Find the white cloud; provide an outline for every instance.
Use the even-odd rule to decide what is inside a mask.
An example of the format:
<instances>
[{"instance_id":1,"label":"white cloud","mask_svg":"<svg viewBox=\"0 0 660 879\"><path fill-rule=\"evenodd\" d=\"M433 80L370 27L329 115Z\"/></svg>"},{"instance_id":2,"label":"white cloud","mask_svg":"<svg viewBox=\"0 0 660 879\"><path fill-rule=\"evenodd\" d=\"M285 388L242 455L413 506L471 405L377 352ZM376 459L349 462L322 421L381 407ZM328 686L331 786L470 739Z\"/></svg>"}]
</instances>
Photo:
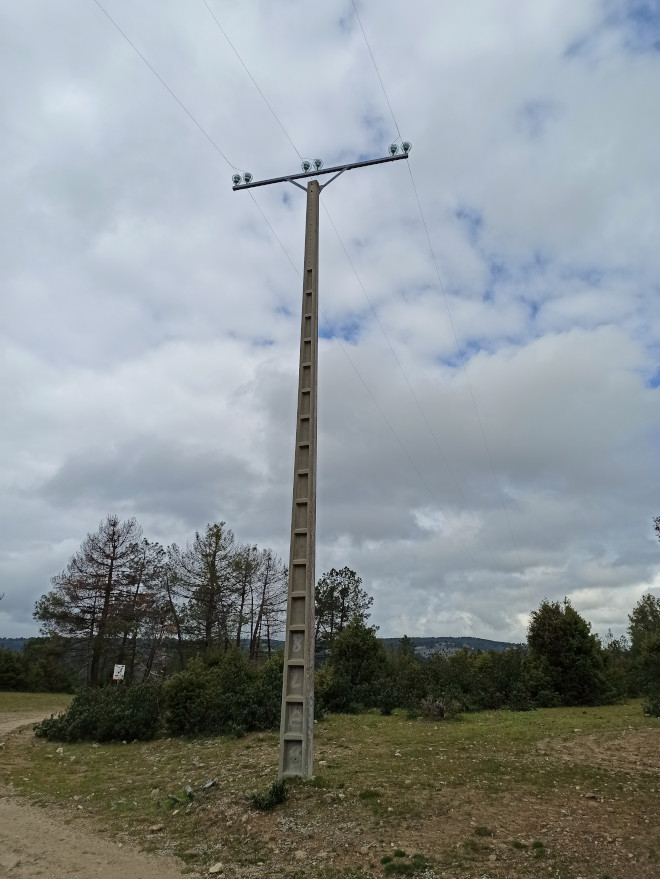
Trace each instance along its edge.
<instances>
[{"instance_id":1,"label":"white cloud","mask_svg":"<svg viewBox=\"0 0 660 879\"><path fill-rule=\"evenodd\" d=\"M322 195L379 318L378 322L322 210L321 309L345 342L321 339L318 542L318 572L348 563L375 595L374 618L384 634L471 634L518 640L540 598L569 596L599 632L624 630L632 604L660 577L660 559L650 520L657 513L658 393L659 317L657 102L660 56L622 7L596 2L369 3L358 6L402 133L414 143L410 161L444 285L440 288L405 162L344 175ZM226 519L238 536L288 550L300 280L247 193L231 192L231 169L92 2L68 11L42 1L5 10L0 35L0 75L14 86L2 95L0 237L3 306L0 465L0 592L4 590L0 634L31 633L31 606L85 535L110 510L137 515L150 537L182 543L210 519ZM332 162L384 153L396 133L350 3L339 0L308 10L286 0L235 5L213 0L212 7L302 154ZM231 161L261 178L296 170L300 161L202 4L106 2L108 10ZM303 194L285 185L253 193L297 267L302 263ZM468 386L447 312L445 294L465 360ZM476 399L497 479L482 437L471 395Z\"/></svg>"}]
</instances>

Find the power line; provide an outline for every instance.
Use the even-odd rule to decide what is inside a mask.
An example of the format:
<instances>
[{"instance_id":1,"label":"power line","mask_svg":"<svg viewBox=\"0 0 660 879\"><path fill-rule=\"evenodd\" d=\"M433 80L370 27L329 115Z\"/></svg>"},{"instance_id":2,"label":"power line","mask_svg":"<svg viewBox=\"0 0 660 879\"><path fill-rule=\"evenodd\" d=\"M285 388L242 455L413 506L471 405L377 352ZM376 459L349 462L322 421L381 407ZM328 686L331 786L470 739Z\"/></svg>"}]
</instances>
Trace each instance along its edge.
<instances>
[{"instance_id":1,"label":"power line","mask_svg":"<svg viewBox=\"0 0 660 879\"><path fill-rule=\"evenodd\" d=\"M281 129L300 159L302 159L302 156L283 125L278 116L264 94L232 42L223 27L206 0L201 0L239 61Z\"/></svg>"},{"instance_id":2,"label":"power line","mask_svg":"<svg viewBox=\"0 0 660 879\"><path fill-rule=\"evenodd\" d=\"M401 136L401 133L393 111L386 91L379 71L362 23L354 0L352 0L352 5L364 39L366 46L368 50L375 70L377 75L386 101L400 140Z\"/></svg>"},{"instance_id":3,"label":"power line","mask_svg":"<svg viewBox=\"0 0 660 879\"><path fill-rule=\"evenodd\" d=\"M468 388L495 484L498 492L502 509L504 513L513 546L519 556L519 551L512 527L504 496L494 464L489 444L466 367L462 349L459 341L448 300L440 273L436 256L432 244L428 228L412 172L410 162L408 162L408 170L427 238L436 273L447 311ZM352 0L352 4L384 95L386 101L398 132L400 133L384 84L368 41L354 1Z\"/></svg>"},{"instance_id":4,"label":"power line","mask_svg":"<svg viewBox=\"0 0 660 879\"><path fill-rule=\"evenodd\" d=\"M402 374L408 388L430 434L434 441L443 462L466 508L477 525L479 525L478 518L469 503L450 465L442 446L425 413L410 381L398 357L373 304L359 276L354 264L329 212L324 204L324 209L333 228L341 246L375 318L388 345L395 361ZM486 540L487 549L490 549Z\"/></svg>"},{"instance_id":5,"label":"power line","mask_svg":"<svg viewBox=\"0 0 660 879\"><path fill-rule=\"evenodd\" d=\"M231 163L225 154L196 118L112 17L98 0L92 0L95 4L182 109L218 153L231 168L238 171L238 167ZM406 447L382 409L342 343L333 333L332 336L338 344L385 422L412 466L420 480L431 496L437 506L442 506L430 485L426 482ZM202 0L265 102L299 157L300 153L254 79L205 0ZM282 243L264 212L252 194L250 193L251 198L286 257L300 278L301 277L291 257ZM410 384L379 319L377 318L394 356L411 390ZM366 296L366 292L354 266L349 257L349 261ZM323 318L332 334L332 327L322 311ZM339 234L324 204L325 210L339 238ZM423 412L424 421L430 426ZM374 311L373 306L367 296L367 300ZM342 246L348 256L347 252L340 238ZM455 482L455 477L448 466ZM442 454L446 464L446 457Z\"/></svg>"},{"instance_id":6,"label":"power line","mask_svg":"<svg viewBox=\"0 0 660 879\"><path fill-rule=\"evenodd\" d=\"M441 278L437 261L424 215L412 172L409 165L410 177L429 245L440 287L446 307L450 323L471 399L491 470L500 499L501 506L503 510L514 549L519 555L519 550L516 542L504 496L495 467L487 437L467 370L461 346L458 337L445 289Z\"/></svg>"},{"instance_id":7,"label":"power line","mask_svg":"<svg viewBox=\"0 0 660 879\"><path fill-rule=\"evenodd\" d=\"M437 436L433 430L408 378L372 302L369 297L345 245L327 207L324 202L323 207L363 293L385 338L396 363L401 372L425 423L437 447L443 462L449 473L467 509L476 521L477 517L471 508L449 463ZM298 149L270 103L261 89L206 0L202 0L221 32L286 137L299 157L303 158ZM257 205L289 261L292 262L290 257L277 238L273 228L260 207ZM375 68L376 64L368 44L357 10L353 4L361 28ZM349 358L357 374L375 403L375 399L353 363ZM390 105L391 112L400 139L401 135ZM381 85L389 107L389 102L381 79ZM379 406L380 413L386 419ZM344 353L349 357L343 346Z\"/></svg>"},{"instance_id":8,"label":"power line","mask_svg":"<svg viewBox=\"0 0 660 879\"><path fill-rule=\"evenodd\" d=\"M433 431L387 334L360 278L334 222L325 204L324 209L338 238L351 267L384 336L397 365L401 371L423 419L437 446L443 461L467 508L474 515L440 445L438 438ZM229 45L299 158L303 157L268 100L206 0L201 0ZM339 345L383 418L386 422L420 478L424 482L418 469L413 460L381 408L340 340L333 333L333 337ZM284 254L296 272L300 276L292 260L260 206L250 192L254 202L277 241ZM428 486L436 503L440 507L440 503ZM332 332L330 324L322 313L330 332Z\"/></svg>"},{"instance_id":9,"label":"power line","mask_svg":"<svg viewBox=\"0 0 660 879\"><path fill-rule=\"evenodd\" d=\"M260 205L256 200L252 192L250 190L249 195L265 221L281 249L296 273L302 281L302 277L299 271L288 252L281 241Z\"/></svg>"},{"instance_id":10,"label":"power line","mask_svg":"<svg viewBox=\"0 0 660 879\"><path fill-rule=\"evenodd\" d=\"M318 309L333 339L337 343L362 384L377 410L383 419L426 490L428 491L435 504L440 508L441 504L435 493L420 471L399 435L379 404L342 342L333 332L331 323L322 310ZM273 227L261 207L250 192L251 197L274 236L282 251L298 277L302 282L302 276L285 247L275 232Z\"/></svg>"},{"instance_id":11,"label":"power line","mask_svg":"<svg viewBox=\"0 0 660 879\"><path fill-rule=\"evenodd\" d=\"M209 142L216 151L225 161L231 168L237 171L242 170L229 161L225 154L214 140L203 127L176 94L168 85L152 65L111 16L104 7L98 0L92 0L124 39L132 48L139 57L190 119Z\"/></svg>"}]
</instances>

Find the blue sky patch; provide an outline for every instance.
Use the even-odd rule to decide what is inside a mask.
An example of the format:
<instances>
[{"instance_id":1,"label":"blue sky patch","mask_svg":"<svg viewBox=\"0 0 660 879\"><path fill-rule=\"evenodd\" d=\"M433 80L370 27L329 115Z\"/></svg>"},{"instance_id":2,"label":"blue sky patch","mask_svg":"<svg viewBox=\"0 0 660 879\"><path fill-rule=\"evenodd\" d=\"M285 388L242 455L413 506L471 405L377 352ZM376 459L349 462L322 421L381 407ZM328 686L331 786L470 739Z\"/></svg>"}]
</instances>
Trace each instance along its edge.
<instances>
[{"instance_id":1,"label":"blue sky patch","mask_svg":"<svg viewBox=\"0 0 660 879\"><path fill-rule=\"evenodd\" d=\"M351 343L357 342L360 332L362 324L356 317L344 322L333 322L329 325L324 321L319 321L319 337L326 339L338 338L344 341Z\"/></svg>"},{"instance_id":2,"label":"blue sky patch","mask_svg":"<svg viewBox=\"0 0 660 879\"><path fill-rule=\"evenodd\" d=\"M607 18L607 24L622 29L624 40L624 44L630 51L639 52L660 52L660 2L653 0L610 0L606 6L611 10Z\"/></svg>"},{"instance_id":3,"label":"blue sky patch","mask_svg":"<svg viewBox=\"0 0 660 879\"><path fill-rule=\"evenodd\" d=\"M568 58L587 57L597 44L598 36L605 30L620 30L623 48L632 53L660 52L660 2L656 0L603 0L603 17L599 27L591 33L580 36L567 47L564 56Z\"/></svg>"}]
</instances>

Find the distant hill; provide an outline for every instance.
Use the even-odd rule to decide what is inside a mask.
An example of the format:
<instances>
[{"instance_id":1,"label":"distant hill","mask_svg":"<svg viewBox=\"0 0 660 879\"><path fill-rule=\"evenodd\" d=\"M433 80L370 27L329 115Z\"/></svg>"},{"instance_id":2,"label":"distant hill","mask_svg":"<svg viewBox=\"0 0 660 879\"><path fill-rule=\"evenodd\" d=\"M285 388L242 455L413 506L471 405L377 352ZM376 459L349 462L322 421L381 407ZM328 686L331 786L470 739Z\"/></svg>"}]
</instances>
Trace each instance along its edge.
<instances>
[{"instance_id":1,"label":"distant hill","mask_svg":"<svg viewBox=\"0 0 660 879\"><path fill-rule=\"evenodd\" d=\"M417 655L426 658L435 653L449 655L465 647L474 651L493 651L502 652L509 647L522 646L511 642L503 642L468 636L452 637L446 636L438 637L411 637ZM383 638L383 644L390 649L395 648L401 639L395 638Z\"/></svg>"},{"instance_id":2,"label":"distant hill","mask_svg":"<svg viewBox=\"0 0 660 879\"><path fill-rule=\"evenodd\" d=\"M474 651L496 651L500 652L512 646L521 646L508 642L502 642L468 636L458 637L441 636L437 637L414 637L410 639L413 643L417 654L424 659L435 653L441 653L449 655L464 647ZM29 639L25 638L0 638L0 647L8 648L20 653ZM389 651L396 648L400 640L399 638L382 638L382 642ZM284 641L272 640L273 651L284 647Z\"/></svg>"},{"instance_id":3,"label":"distant hill","mask_svg":"<svg viewBox=\"0 0 660 879\"><path fill-rule=\"evenodd\" d=\"M25 645L29 639L25 638L0 638L0 647L13 650L16 652L22 652Z\"/></svg>"}]
</instances>

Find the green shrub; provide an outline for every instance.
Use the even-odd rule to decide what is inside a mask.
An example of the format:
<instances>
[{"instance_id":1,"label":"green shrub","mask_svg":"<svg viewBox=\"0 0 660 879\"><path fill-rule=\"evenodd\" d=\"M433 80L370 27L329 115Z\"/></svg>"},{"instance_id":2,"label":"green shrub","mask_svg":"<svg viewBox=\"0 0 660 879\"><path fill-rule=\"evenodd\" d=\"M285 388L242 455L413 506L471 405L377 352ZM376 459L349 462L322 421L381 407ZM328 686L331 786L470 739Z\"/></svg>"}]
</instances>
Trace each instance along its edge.
<instances>
[{"instance_id":1,"label":"green shrub","mask_svg":"<svg viewBox=\"0 0 660 879\"><path fill-rule=\"evenodd\" d=\"M512 691L508 701L508 706L511 711L527 711L534 710L535 706L529 692L524 685L516 685Z\"/></svg>"},{"instance_id":2,"label":"green shrub","mask_svg":"<svg viewBox=\"0 0 660 879\"><path fill-rule=\"evenodd\" d=\"M18 691L26 689L25 681L24 666L21 654L13 650L0 647L0 691Z\"/></svg>"},{"instance_id":3,"label":"green shrub","mask_svg":"<svg viewBox=\"0 0 660 879\"><path fill-rule=\"evenodd\" d=\"M562 700L557 692L545 689L539 692L535 700L535 706L542 708L549 708L560 707L562 704Z\"/></svg>"},{"instance_id":4,"label":"green shrub","mask_svg":"<svg viewBox=\"0 0 660 879\"><path fill-rule=\"evenodd\" d=\"M438 698L428 696L421 700L419 707L419 713L424 717L435 720L450 719L456 718L461 713L462 707L461 703L449 695L444 694Z\"/></svg>"},{"instance_id":5,"label":"green shrub","mask_svg":"<svg viewBox=\"0 0 660 879\"><path fill-rule=\"evenodd\" d=\"M643 708L644 714L654 717L660 717L660 690L656 690L648 694L643 704Z\"/></svg>"},{"instance_id":6,"label":"green shrub","mask_svg":"<svg viewBox=\"0 0 660 879\"><path fill-rule=\"evenodd\" d=\"M352 620L334 640L331 647L327 667L317 674L316 679L319 686L319 694L324 708L329 711L340 713L358 713L366 708L379 708L383 680L388 676L388 660L382 644L376 636L376 629L366 626L357 616Z\"/></svg>"},{"instance_id":7,"label":"green shrub","mask_svg":"<svg viewBox=\"0 0 660 879\"><path fill-rule=\"evenodd\" d=\"M251 795L251 805L256 809L262 811L267 811L271 810L277 805L284 803L288 798L288 791L284 780L276 780L270 787L268 791L264 793Z\"/></svg>"},{"instance_id":8,"label":"green shrub","mask_svg":"<svg viewBox=\"0 0 660 879\"><path fill-rule=\"evenodd\" d=\"M251 666L246 656L237 649L204 660L198 659L191 661L185 670L169 678L164 685L167 729L173 735L230 734L239 737L249 731L277 728L280 718L283 658L281 654L272 659L259 671Z\"/></svg>"},{"instance_id":9,"label":"green shrub","mask_svg":"<svg viewBox=\"0 0 660 879\"><path fill-rule=\"evenodd\" d=\"M76 695L65 713L46 719L35 727L35 735L52 740L71 742L86 740L101 741L124 740L147 740L153 738L161 725L161 694L160 685L152 683L143 683L130 686L113 684L100 689L85 689Z\"/></svg>"}]
</instances>

